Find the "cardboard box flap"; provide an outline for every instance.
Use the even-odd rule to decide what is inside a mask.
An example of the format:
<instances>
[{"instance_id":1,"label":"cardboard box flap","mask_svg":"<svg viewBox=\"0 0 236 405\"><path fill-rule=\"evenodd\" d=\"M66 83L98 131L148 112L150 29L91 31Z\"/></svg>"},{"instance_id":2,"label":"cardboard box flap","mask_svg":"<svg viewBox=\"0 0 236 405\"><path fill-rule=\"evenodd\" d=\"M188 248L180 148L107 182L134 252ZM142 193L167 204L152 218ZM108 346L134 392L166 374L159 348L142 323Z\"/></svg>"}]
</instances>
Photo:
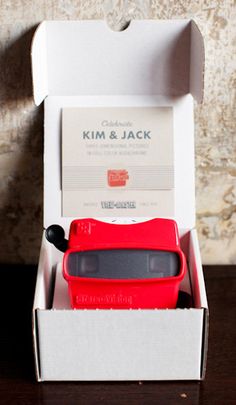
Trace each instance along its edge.
<instances>
[{"instance_id":1,"label":"cardboard box flap","mask_svg":"<svg viewBox=\"0 0 236 405\"><path fill-rule=\"evenodd\" d=\"M168 20L164 21L148 20L133 20L125 30L120 32L112 31L104 20L99 21L47 21L40 24L34 35L32 46L32 57L33 89L35 102L38 106L46 96L101 95L131 95L138 94L149 95L154 94L178 96L191 93L198 102L202 101L203 91L204 49L202 36L196 24L191 20Z\"/></svg>"},{"instance_id":2,"label":"cardboard box flap","mask_svg":"<svg viewBox=\"0 0 236 405\"><path fill-rule=\"evenodd\" d=\"M204 77L204 70L205 56L204 43L202 35L197 25L194 21L191 21L191 42L190 65L190 75L189 80L190 92L193 96L199 103L203 101Z\"/></svg>"}]
</instances>

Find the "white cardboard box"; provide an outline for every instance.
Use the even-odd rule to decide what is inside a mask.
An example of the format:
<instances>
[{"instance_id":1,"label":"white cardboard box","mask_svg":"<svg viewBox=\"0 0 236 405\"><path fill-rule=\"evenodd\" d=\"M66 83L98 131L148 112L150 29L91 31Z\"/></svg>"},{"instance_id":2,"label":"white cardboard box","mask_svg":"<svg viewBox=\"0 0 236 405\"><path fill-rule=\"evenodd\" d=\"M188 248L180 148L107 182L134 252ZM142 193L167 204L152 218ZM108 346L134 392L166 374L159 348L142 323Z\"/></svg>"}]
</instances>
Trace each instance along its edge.
<instances>
[{"instance_id":1,"label":"white cardboard box","mask_svg":"<svg viewBox=\"0 0 236 405\"><path fill-rule=\"evenodd\" d=\"M203 39L195 23L189 20L155 21L150 20L131 22L126 31L113 32L104 21L48 21L40 24L33 38L32 51L32 62L34 97L37 105L45 101L44 186L44 228L56 222L68 230L72 218L62 217L61 178L61 111L64 107L87 106L172 106L174 114L174 161L175 177L174 210L167 216L176 219L180 229L182 247L187 257L189 271L182 288L186 290L191 289L194 301L194 308L169 310L71 310L68 305L66 285L60 274L60 265L62 254L46 241L43 233L33 311L33 331L37 381L66 380L197 380L204 378L206 361L208 326L208 310L198 242L195 225L193 96L200 103L203 93L204 57Z\"/></svg>"}]
</instances>

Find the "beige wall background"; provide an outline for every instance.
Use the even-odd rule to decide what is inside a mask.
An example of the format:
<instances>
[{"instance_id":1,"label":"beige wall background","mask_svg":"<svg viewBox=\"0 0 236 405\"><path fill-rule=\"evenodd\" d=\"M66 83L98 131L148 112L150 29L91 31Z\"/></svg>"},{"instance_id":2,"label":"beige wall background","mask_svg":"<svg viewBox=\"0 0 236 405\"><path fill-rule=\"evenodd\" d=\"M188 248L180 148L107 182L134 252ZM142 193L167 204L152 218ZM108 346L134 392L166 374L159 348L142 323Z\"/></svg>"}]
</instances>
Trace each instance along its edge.
<instances>
[{"instance_id":1,"label":"beige wall background","mask_svg":"<svg viewBox=\"0 0 236 405\"><path fill-rule=\"evenodd\" d=\"M11 263L37 263L42 231L42 199L43 191L42 184L43 170L42 159L43 137L43 107L35 108L32 98L30 63L30 45L33 33L38 23L45 19L101 19L106 18L113 29L120 29L128 20L150 18L155 19L194 18L201 30L205 40L206 62L204 104L195 106L196 184L197 227L199 234L202 256L204 264L217 263L236 263L236 138L235 129L236 107L236 4L234 0L199 0L129 1L115 0L111 1L45 0L1 0L0 5L0 192L0 262Z\"/></svg>"}]
</instances>

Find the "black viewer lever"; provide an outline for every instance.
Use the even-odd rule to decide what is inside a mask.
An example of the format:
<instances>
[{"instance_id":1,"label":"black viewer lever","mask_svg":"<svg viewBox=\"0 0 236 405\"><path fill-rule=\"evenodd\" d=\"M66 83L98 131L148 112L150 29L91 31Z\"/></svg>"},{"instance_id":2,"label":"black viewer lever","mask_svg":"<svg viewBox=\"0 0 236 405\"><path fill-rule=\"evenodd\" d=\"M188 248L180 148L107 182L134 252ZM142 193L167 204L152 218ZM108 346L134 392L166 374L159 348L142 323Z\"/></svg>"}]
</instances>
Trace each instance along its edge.
<instances>
[{"instance_id":1,"label":"black viewer lever","mask_svg":"<svg viewBox=\"0 0 236 405\"><path fill-rule=\"evenodd\" d=\"M65 252L68 248L68 241L69 240L65 239L65 233L63 228L59 225L52 225L48 227L45 232L46 239L51 243L59 250L62 252Z\"/></svg>"}]
</instances>

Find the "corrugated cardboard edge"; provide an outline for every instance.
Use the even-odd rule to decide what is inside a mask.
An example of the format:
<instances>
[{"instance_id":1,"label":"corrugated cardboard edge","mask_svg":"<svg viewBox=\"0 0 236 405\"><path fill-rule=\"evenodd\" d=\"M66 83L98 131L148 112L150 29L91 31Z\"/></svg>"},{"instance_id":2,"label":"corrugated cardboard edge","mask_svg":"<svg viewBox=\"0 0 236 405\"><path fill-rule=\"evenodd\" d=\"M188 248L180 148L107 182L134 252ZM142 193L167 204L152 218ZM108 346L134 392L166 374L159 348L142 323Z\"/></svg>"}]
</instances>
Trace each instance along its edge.
<instances>
[{"instance_id":1,"label":"corrugated cardboard edge","mask_svg":"<svg viewBox=\"0 0 236 405\"><path fill-rule=\"evenodd\" d=\"M190 234L191 242L191 246L195 246L194 254L195 262L197 263L197 267L202 270L199 272L198 270L198 278L197 283L198 281L199 297L199 303L204 312L203 317L202 343L201 371L201 380L204 380L206 372L208 345L209 320L209 312L207 299L205 285L201 259L200 251L196 229L193 229ZM194 284L193 275L191 276L192 285Z\"/></svg>"},{"instance_id":2,"label":"corrugated cardboard edge","mask_svg":"<svg viewBox=\"0 0 236 405\"><path fill-rule=\"evenodd\" d=\"M32 327L33 341L34 359L34 364L36 380L39 382L41 381L40 374L40 370L39 357L40 359L39 352L38 331L37 322L37 309L33 309L32 314Z\"/></svg>"},{"instance_id":3,"label":"corrugated cardboard edge","mask_svg":"<svg viewBox=\"0 0 236 405\"><path fill-rule=\"evenodd\" d=\"M40 374L40 366L39 361L40 357L39 352L38 331L37 312L37 305L38 305L37 301L40 293L39 276L39 272L43 267L43 265L44 255L43 250L41 246L39 260L37 271L36 285L35 288L34 301L32 311L32 335L33 339L34 359L35 374L37 382L41 381ZM43 245L43 241L42 239L42 243ZM44 233L43 236L44 238Z\"/></svg>"},{"instance_id":4,"label":"corrugated cardboard edge","mask_svg":"<svg viewBox=\"0 0 236 405\"><path fill-rule=\"evenodd\" d=\"M50 297L46 297L46 292L45 279L46 277L44 273L48 268L49 272L52 267L52 256L51 254L52 250L50 244L50 249L47 249L46 244L47 244L44 231L43 233L41 247L37 272L37 276L35 290L34 301L32 311L32 334L33 340L34 356L35 372L37 381L41 382L40 361L40 355L39 353L40 347L38 339L39 339L38 327L37 312L40 308L47 308L47 302ZM50 279L48 280L49 286L52 284ZM51 289L52 288L48 288L49 294L51 293ZM41 285L43 282L43 287Z\"/></svg>"},{"instance_id":5,"label":"corrugated cardboard edge","mask_svg":"<svg viewBox=\"0 0 236 405\"><path fill-rule=\"evenodd\" d=\"M205 54L204 43L202 35L199 28L194 20L191 20L190 25L191 23L191 38L190 47L191 45L190 54L190 80L189 87L191 93L198 103L202 103L204 95L204 85L205 63Z\"/></svg>"},{"instance_id":6,"label":"corrugated cardboard edge","mask_svg":"<svg viewBox=\"0 0 236 405\"><path fill-rule=\"evenodd\" d=\"M47 66L46 31L46 21L42 21L38 26L33 36L31 47L32 83L34 103L39 106L43 101L48 94L48 81ZM40 63L37 62L40 61Z\"/></svg>"},{"instance_id":7,"label":"corrugated cardboard edge","mask_svg":"<svg viewBox=\"0 0 236 405\"><path fill-rule=\"evenodd\" d=\"M202 346L202 350L201 369L201 380L204 380L206 375L207 362L208 346L209 325L209 310L205 308L204 309L204 314L203 327Z\"/></svg>"}]
</instances>

